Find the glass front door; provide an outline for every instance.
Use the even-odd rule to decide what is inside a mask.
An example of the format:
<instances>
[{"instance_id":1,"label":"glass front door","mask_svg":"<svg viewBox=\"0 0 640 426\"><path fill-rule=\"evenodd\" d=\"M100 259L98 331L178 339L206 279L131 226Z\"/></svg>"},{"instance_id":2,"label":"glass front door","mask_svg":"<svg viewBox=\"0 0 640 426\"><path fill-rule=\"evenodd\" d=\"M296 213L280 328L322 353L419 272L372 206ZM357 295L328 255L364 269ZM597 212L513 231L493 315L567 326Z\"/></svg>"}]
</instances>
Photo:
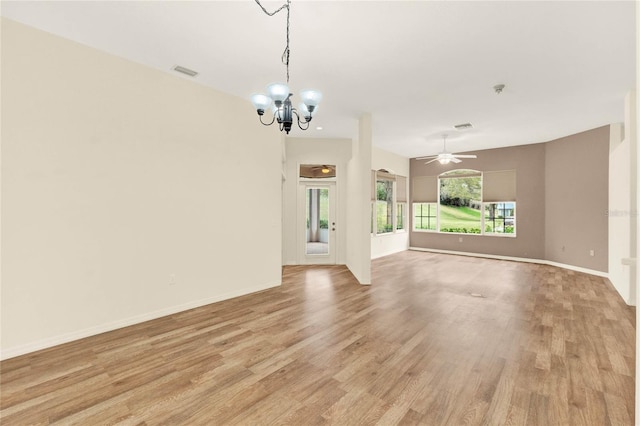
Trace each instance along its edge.
<instances>
[{"instance_id":1,"label":"glass front door","mask_svg":"<svg viewBox=\"0 0 640 426\"><path fill-rule=\"evenodd\" d=\"M302 251L303 263L310 264L335 264L335 234L336 230L335 215L335 206L334 185L324 185L302 184L301 187L303 204L302 222L304 227L302 231L303 238L303 246Z\"/></svg>"},{"instance_id":2,"label":"glass front door","mask_svg":"<svg viewBox=\"0 0 640 426\"><path fill-rule=\"evenodd\" d=\"M329 253L329 192L328 188L307 188L305 192L306 196L306 246L305 253L308 255L325 255Z\"/></svg>"}]
</instances>

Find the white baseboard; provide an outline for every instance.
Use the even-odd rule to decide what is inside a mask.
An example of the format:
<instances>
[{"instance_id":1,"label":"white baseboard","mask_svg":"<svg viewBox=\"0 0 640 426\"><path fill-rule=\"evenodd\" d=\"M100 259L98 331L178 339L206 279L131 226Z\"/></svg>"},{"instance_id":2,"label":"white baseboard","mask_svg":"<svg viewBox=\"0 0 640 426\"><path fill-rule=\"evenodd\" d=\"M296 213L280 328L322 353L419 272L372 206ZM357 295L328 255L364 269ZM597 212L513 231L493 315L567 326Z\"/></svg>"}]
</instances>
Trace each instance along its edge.
<instances>
[{"instance_id":1,"label":"white baseboard","mask_svg":"<svg viewBox=\"0 0 640 426\"><path fill-rule=\"evenodd\" d=\"M410 247L409 250L429 252L475 257L486 258L500 260L505 260L540 264L554 266L578 272L581 272L609 279L609 274L605 272L590 269L567 264L560 263L542 259L525 258L497 255L478 253L434 249L415 247Z\"/></svg>"},{"instance_id":2,"label":"white baseboard","mask_svg":"<svg viewBox=\"0 0 640 426\"><path fill-rule=\"evenodd\" d=\"M173 306L100 325L47 338L26 344L6 349L0 349L0 360L4 360L62 344L144 322L166 316L171 315L191 309L226 300L254 293L279 286L281 283L253 287L240 291L231 292L221 295L189 302L179 305Z\"/></svg>"},{"instance_id":3,"label":"white baseboard","mask_svg":"<svg viewBox=\"0 0 640 426\"><path fill-rule=\"evenodd\" d=\"M402 249L387 251L373 255L372 254L371 260L376 259L394 254L406 251L409 249L407 248L402 248Z\"/></svg>"}]
</instances>

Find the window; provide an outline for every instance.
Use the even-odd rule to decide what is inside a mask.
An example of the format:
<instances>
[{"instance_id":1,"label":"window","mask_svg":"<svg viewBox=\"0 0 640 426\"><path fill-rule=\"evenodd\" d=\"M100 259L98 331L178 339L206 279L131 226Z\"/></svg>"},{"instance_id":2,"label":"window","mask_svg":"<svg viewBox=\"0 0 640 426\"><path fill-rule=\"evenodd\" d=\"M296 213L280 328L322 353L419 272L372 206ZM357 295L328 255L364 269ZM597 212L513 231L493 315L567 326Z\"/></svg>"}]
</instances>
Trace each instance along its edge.
<instances>
[{"instance_id":1,"label":"window","mask_svg":"<svg viewBox=\"0 0 640 426\"><path fill-rule=\"evenodd\" d=\"M370 214L370 233L373 234L374 234L374 218L375 206L376 206L375 202L373 202L371 203Z\"/></svg>"},{"instance_id":2,"label":"window","mask_svg":"<svg viewBox=\"0 0 640 426\"><path fill-rule=\"evenodd\" d=\"M406 177L400 176L396 176L396 230L403 231L407 228L405 224L406 220L407 200L408 200L407 193L407 181Z\"/></svg>"},{"instance_id":3,"label":"window","mask_svg":"<svg viewBox=\"0 0 640 426\"><path fill-rule=\"evenodd\" d=\"M437 203L413 203L413 230L424 230L437 231Z\"/></svg>"},{"instance_id":4,"label":"window","mask_svg":"<svg viewBox=\"0 0 640 426\"><path fill-rule=\"evenodd\" d=\"M485 203L484 206L485 211L484 220L484 228L486 234L515 234L515 202L499 202L497 203Z\"/></svg>"},{"instance_id":5,"label":"window","mask_svg":"<svg viewBox=\"0 0 640 426\"><path fill-rule=\"evenodd\" d=\"M445 233L458 233L516 237L516 170L505 170L481 172L472 170L452 170L437 176L416 176L412 178L412 230Z\"/></svg>"},{"instance_id":6,"label":"window","mask_svg":"<svg viewBox=\"0 0 640 426\"><path fill-rule=\"evenodd\" d=\"M385 179L377 179L376 184L376 212L377 234L393 232L393 181Z\"/></svg>"},{"instance_id":7,"label":"window","mask_svg":"<svg viewBox=\"0 0 640 426\"><path fill-rule=\"evenodd\" d=\"M405 223L405 215L406 203L402 202L402 203L398 202L400 203L396 203L396 230L404 230L405 228L404 221Z\"/></svg>"},{"instance_id":8,"label":"window","mask_svg":"<svg viewBox=\"0 0 640 426\"><path fill-rule=\"evenodd\" d=\"M439 181L439 232L482 234L482 177L480 173L472 170L455 170L441 174Z\"/></svg>"},{"instance_id":9,"label":"window","mask_svg":"<svg viewBox=\"0 0 640 426\"><path fill-rule=\"evenodd\" d=\"M390 234L398 231L403 232L406 230L408 193L407 189L407 177L396 175L384 169L371 170L371 231L372 235Z\"/></svg>"}]
</instances>

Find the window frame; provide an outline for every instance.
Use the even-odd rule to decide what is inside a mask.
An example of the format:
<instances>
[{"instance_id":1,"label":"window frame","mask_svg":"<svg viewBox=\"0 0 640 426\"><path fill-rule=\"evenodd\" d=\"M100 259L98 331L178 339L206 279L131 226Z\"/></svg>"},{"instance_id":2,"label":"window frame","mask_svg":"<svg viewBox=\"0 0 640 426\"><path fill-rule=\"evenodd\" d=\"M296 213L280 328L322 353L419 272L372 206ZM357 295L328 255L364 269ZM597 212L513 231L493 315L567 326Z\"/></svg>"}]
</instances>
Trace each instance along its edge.
<instances>
[{"instance_id":1,"label":"window frame","mask_svg":"<svg viewBox=\"0 0 640 426\"><path fill-rule=\"evenodd\" d=\"M482 216L483 222L483 231L482 235L488 236L501 237L515 238L517 234L517 205L516 201L495 201L483 203L483 212ZM514 231L512 233L502 232L487 232L486 230L485 213L486 207L491 204L513 204L513 216L503 217L503 226L506 227L506 220L512 217L513 219L513 227Z\"/></svg>"},{"instance_id":2,"label":"window frame","mask_svg":"<svg viewBox=\"0 0 640 426\"><path fill-rule=\"evenodd\" d=\"M395 189L396 181L382 177L376 177L376 199L374 203L375 209L374 217L375 235L386 235L395 233L395 204L396 193ZM378 214L378 204L384 203L387 211L386 216L388 220L384 227L389 227L389 231L381 232L379 231ZM379 200L377 194L378 183L382 182L390 182L391 197L387 196L387 200ZM391 212L388 211L390 207Z\"/></svg>"},{"instance_id":3,"label":"window frame","mask_svg":"<svg viewBox=\"0 0 640 426\"><path fill-rule=\"evenodd\" d=\"M407 232L407 202L395 202L394 228L395 232ZM398 229L398 220L401 216L403 227ZM402 208L398 207L402 206Z\"/></svg>"},{"instance_id":4,"label":"window frame","mask_svg":"<svg viewBox=\"0 0 640 426\"><path fill-rule=\"evenodd\" d=\"M420 232L439 233L439 212L438 203L420 202L413 202L412 205L412 231L416 232ZM428 216L422 215L418 217L425 218L434 218L434 229L428 229L416 228L416 219L415 209L416 205L426 205L430 207L432 206L435 211L435 216ZM431 213L431 208L429 208L429 213Z\"/></svg>"}]
</instances>

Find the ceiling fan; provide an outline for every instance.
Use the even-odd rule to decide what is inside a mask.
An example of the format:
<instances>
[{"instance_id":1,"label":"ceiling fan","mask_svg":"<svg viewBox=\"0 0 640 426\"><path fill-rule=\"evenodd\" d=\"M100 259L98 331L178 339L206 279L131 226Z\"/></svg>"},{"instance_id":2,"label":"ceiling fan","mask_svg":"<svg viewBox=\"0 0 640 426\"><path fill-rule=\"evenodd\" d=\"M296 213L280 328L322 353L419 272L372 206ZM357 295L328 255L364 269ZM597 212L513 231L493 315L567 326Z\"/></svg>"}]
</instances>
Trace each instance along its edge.
<instances>
[{"instance_id":1,"label":"ceiling fan","mask_svg":"<svg viewBox=\"0 0 640 426\"><path fill-rule=\"evenodd\" d=\"M313 165L301 164L300 167L300 177L311 178L331 178L336 176L335 165Z\"/></svg>"},{"instance_id":2,"label":"ceiling fan","mask_svg":"<svg viewBox=\"0 0 640 426\"><path fill-rule=\"evenodd\" d=\"M448 135L444 133L443 138L443 151L438 154L439 155L434 156L418 157L417 160L425 160L430 159L424 164L429 164L435 161L437 161L444 165L451 162L455 163L459 163L461 162L460 158L477 158L476 154L470 154L466 155L456 154L451 153L446 150L446 139Z\"/></svg>"}]
</instances>

